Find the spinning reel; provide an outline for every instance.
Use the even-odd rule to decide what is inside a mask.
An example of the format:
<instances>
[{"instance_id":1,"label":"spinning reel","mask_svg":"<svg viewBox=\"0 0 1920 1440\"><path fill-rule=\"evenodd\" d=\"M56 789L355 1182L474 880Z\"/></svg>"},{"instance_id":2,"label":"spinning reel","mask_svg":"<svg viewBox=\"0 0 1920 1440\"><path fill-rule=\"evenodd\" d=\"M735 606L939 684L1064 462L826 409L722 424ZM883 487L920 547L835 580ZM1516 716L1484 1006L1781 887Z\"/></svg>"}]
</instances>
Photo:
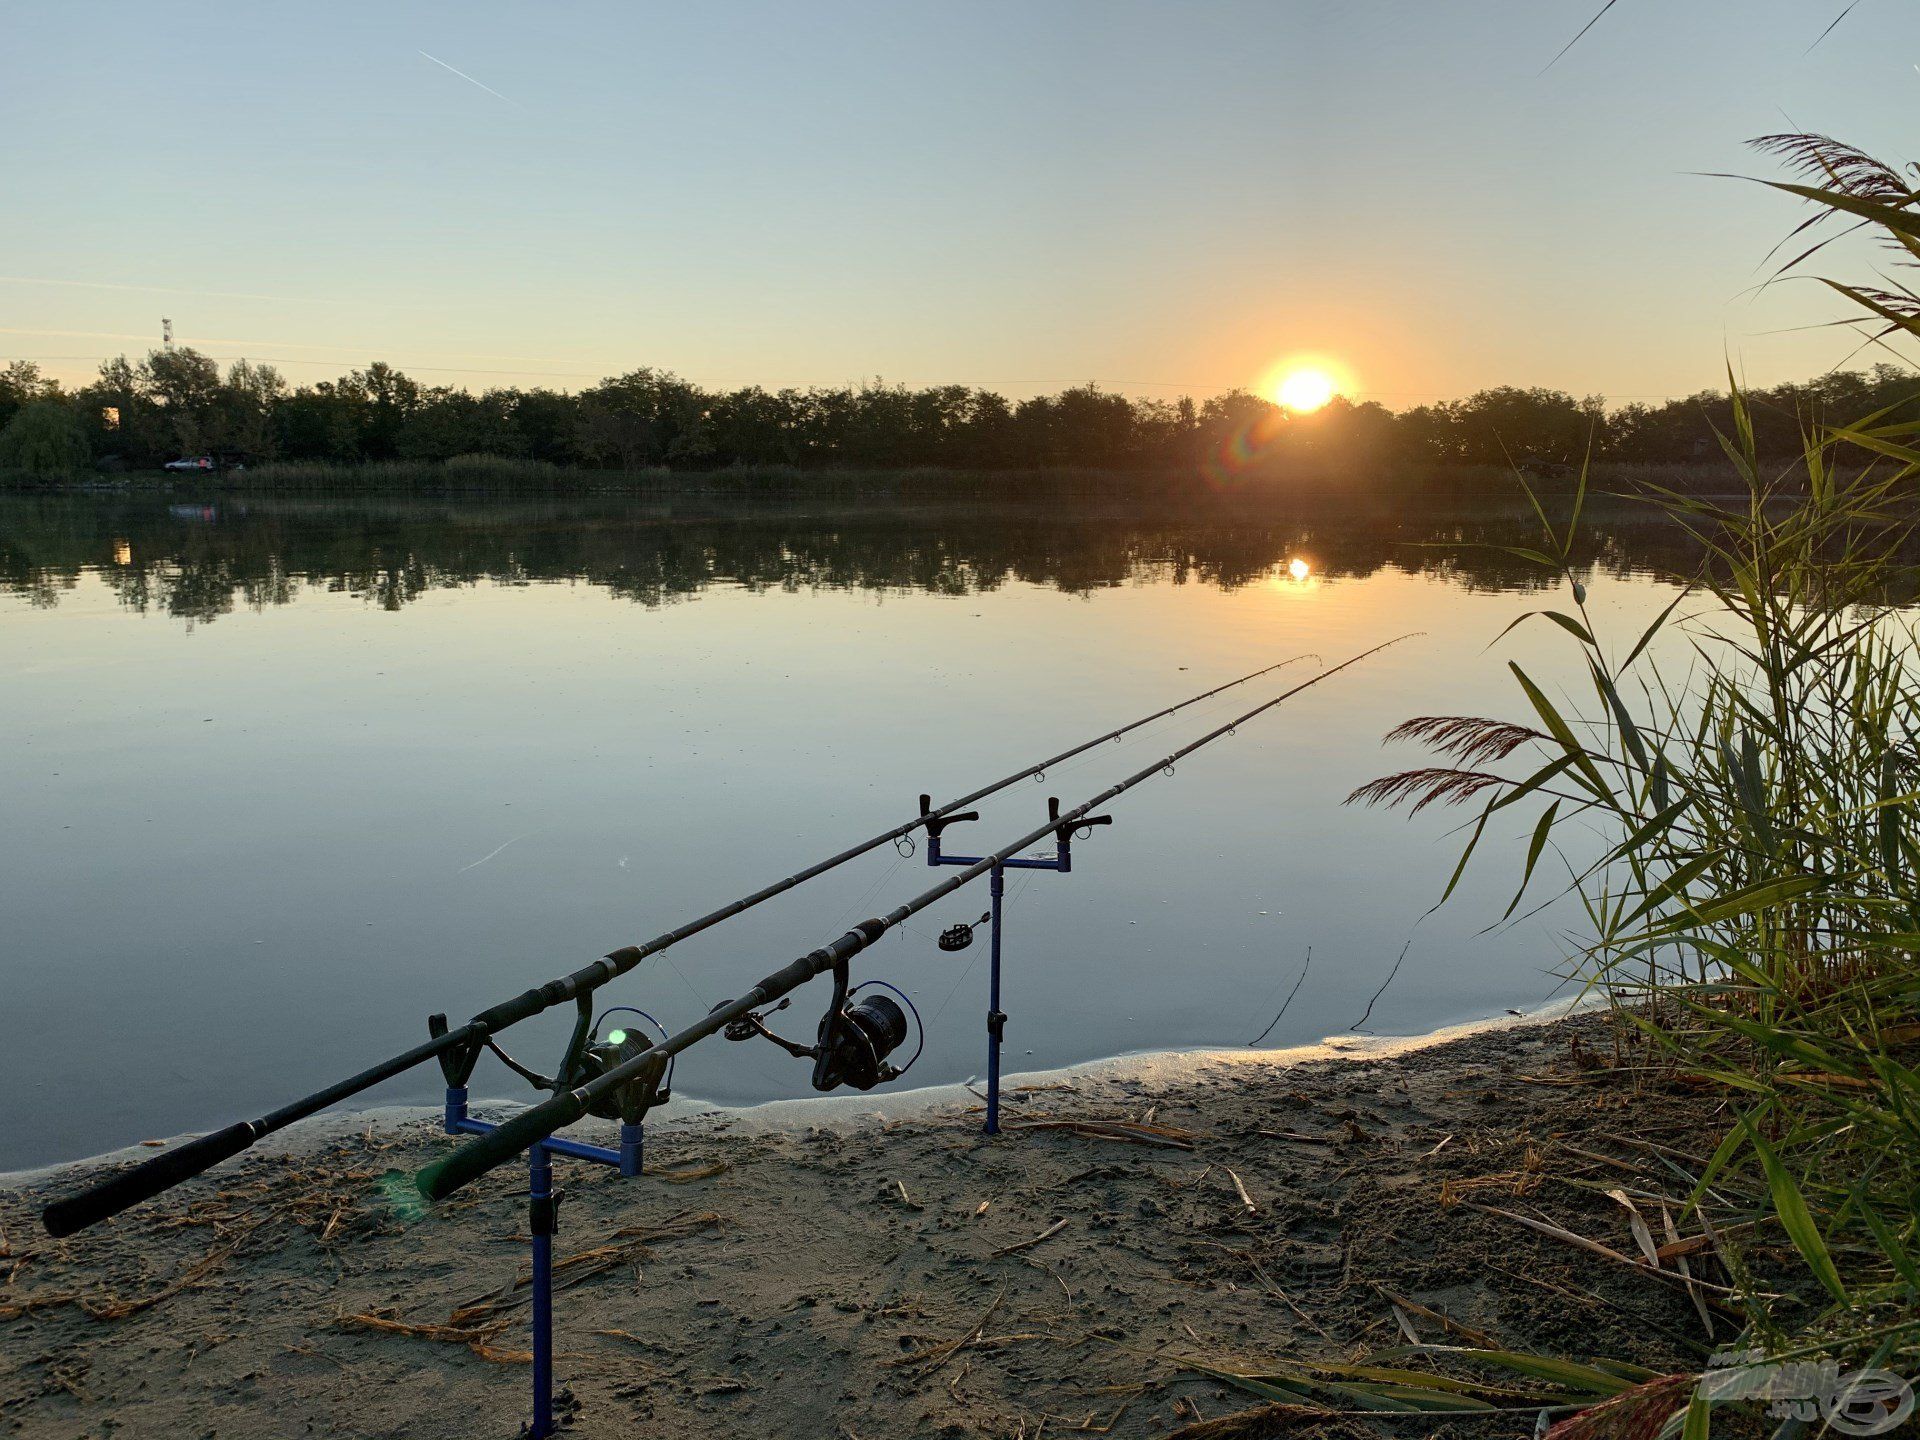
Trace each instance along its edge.
<instances>
[{"instance_id":1,"label":"spinning reel","mask_svg":"<svg viewBox=\"0 0 1920 1440\"><path fill-rule=\"evenodd\" d=\"M743 1041L760 1035L797 1058L814 1060L811 1085L823 1093L847 1085L863 1092L905 1075L924 1050L924 1026L916 1008L902 989L877 979L850 986L847 962L842 959L833 966L834 990L830 1005L820 1021L814 1045L804 1045L771 1031L764 1017L789 1007L789 996L767 1011L750 1012L729 1023L722 1032L728 1040ZM887 1059L908 1039L908 1012L912 1013L916 1047L906 1064L896 1067ZM886 990L892 995L872 993L856 1000L862 991Z\"/></svg>"},{"instance_id":2,"label":"spinning reel","mask_svg":"<svg viewBox=\"0 0 1920 1440\"><path fill-rule=\"evenodd\" d=\"M595 1021L566 1088L579 1086L644 1053L653 1044L650 1038L640 1030L616 1027L609 1030L605 1040L597 1039L600 1022L612 1015L625 1012L641 1018L657 1030L664 1041L668 1034L663 1024L648 1013L628 1005L609 1008ZM646 1111L671 1099L670 1087L677 1057L669 1057L663 1065L649 1065L636 1080L628 1082L610 1095L590 1102L587 1113L606 1119L637 1121Z\"/></svg>"},{"instance_id":3,"label":"spinning reel","mask_svg":"<svg viewBox=\"0 0 1920 1440\"><path fill-rule=\"evenodd\" d=\"M520 1063L488 1035L438 1057L449 1088L459 1090L459 1103L464 1106L466 1085L482 1048L491 1051L506 1066L537 1089L555 1093L575 1089L646 1052L654 1042L639 1028L615 1026L601 1040L600 1025L610 1016L624 1012L636 1016L665 1039L668 1034L663 1024L649 1013L630 1006L612 1006L596 1019L591 1012L591 995L576 996L577 1012L575 1024L557 1076L545 1076ZM637 1125L648 1111L668 1101L675 1060L669 1057L648 1064L637 1076L588 1105L590 1115ZM446 1033L446 1017L436 1014L429 1019L429 1032L435 1036Z\"/></svg>"}]
</instances>

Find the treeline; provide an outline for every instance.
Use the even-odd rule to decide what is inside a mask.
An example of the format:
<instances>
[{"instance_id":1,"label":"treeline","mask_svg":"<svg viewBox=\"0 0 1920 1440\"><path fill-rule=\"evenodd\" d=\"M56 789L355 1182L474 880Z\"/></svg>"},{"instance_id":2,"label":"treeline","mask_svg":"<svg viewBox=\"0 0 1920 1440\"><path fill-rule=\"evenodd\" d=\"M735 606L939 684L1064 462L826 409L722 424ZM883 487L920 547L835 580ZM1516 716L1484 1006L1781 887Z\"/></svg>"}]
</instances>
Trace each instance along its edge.
<instances>
[{"instance_id":1,"label":"treeline","mask_svg":"<svg viewBox=\"0 0 1920 1440\"><path fill-rule=\"evenodd\" d=\"M1134 399L1089 385L1017 401L968 386L707 390L665 372L642 368L577 392L503 387L480 391L424 385L382 362L309 386L291 387L272 366L235 360L224 373L212 358L186 348L107 361L91 384L68 394L24 360L0 368L0 467L55 475L87 468L145 470L182 456L213 454L261 462L442 462L462 456L489 456L607 470L713 470L739 466L850 469L1212 471L1231 476L1302 469L1363 472L1389 465L1447 466L1572 465L1588 453L1605 460L1681 463L1715 460L1732 418L1727 395L1714 390L1654 405L1607 406L1602 397L1508 386L1398 412L1340 398L1313 414L1291 413L1262 397L1238 390L1201 401ZM1920 381L1899 367L1884 364L1869 372L1838 372L1749 394L1763 453L1797 455L1805 424L1893 409L1895 417L1920 418Z\"/></svg>"}]
</instances>

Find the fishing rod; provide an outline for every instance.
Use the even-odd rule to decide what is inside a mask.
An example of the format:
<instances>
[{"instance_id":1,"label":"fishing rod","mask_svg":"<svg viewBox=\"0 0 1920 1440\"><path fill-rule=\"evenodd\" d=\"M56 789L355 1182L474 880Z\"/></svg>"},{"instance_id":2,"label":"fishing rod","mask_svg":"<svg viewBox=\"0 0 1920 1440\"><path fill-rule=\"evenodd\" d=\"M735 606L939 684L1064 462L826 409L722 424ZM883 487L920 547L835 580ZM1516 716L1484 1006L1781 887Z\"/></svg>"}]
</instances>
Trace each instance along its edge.
<instances>
[{"instance_id":1,"label":"fishing rod","mask_svg":"<svg viewBox=\"0 0 1920 1440\"><path fill-rule=\"evenodd\" d=\"M592 1110L643 1114L673 1058L700 1040L725 1030L734 1039L761 1032L796 1055L815 1059L814 1088L828 1091L845 1082L863 1090L900 1073L885 1064L885 1056L905 1038L904 1018L875 1014L864 1019L847 1009L850 959L906 920L1052 835L1061 844L1075 829L1105 821L1092 812L1157 774L1170 773L1177 762L1307 689L1407 637L1401 636L1354 656L1229 721L1145 767L1068 812L1051 807L1047 822L883 915L863 921L826 946L814 950L769 975L742 996L719 1005L694 1024L606 1068L586 1082L527 1109L421 1171L414 1178L419 1192L430 1200L440 1200L487 1171L542 1142ZM834 973L834 994L814 1047L803 1047L768 1034L758 1011L829 969Z\"/></svg>"},{"instance_id":2,"label":"fishing rod","mask_svg":"<svg viewBox=\"0 0 1920 1440\"><path fill-rule=\"evenodd\" d=\"M587 966L481 1012L459 1027L447 1028L444 1015L431 1017L429 1039L388 1059L250 1121L238 1122L163 1152L46 1208L42 1221L54 1237L64 1237L151 1198L245 1150L259 1140L430 1060L439 1060L450 1086L464 1086L482 1049L493 1048L492 1037L512 1025L572 999L582 1010L558 1076L541 1088L556 1088L574 1077L592 1036L588 997L651 956L888 843L900 841L921 828L934 833L945 823L978 818L963 808L1088 751L1308 657L1296 656L1234 679L1111 730L933 809L923 796L919 815L640 945L623 947ZM506 1062L521 1074L536 1078L510 1060Z\"/></svg>"}]
</instances>

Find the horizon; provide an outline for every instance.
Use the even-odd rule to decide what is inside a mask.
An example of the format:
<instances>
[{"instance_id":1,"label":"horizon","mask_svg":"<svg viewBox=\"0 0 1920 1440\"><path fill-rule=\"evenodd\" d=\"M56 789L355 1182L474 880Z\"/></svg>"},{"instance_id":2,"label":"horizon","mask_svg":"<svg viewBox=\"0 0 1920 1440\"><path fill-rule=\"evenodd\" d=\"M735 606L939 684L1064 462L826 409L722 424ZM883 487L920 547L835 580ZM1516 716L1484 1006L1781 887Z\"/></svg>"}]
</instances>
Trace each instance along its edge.
<instances>
[{"instance_id":1,"label":"horizon","mask_svg":"<svg viewBox=\"0 0 1920 1440\"><path fill-rule=\"evenodd\" d=\"M1853 334L1830 329L1821 287L1797 283L1754 292L1769 252L1805 214L1789 197L1699 171L1778 178L1742 141L1793 124L1892 149L1920 44L1920 16L1876 15L1880 43L1863 58L1803 4L1714 2L1677 14L1617 6L1556 61L1598 6L1572 1L1392 17L1370 7L1225 5L1171 12L1135 5L792 12L758 2L694 14L579 8L560 25L507 10L266 16L223 2L188 19L88 5L23 18L0 114L45 139L10 156L11 190L34 225L16 236L0 278L0 360L27 359L73 390L106 358L158 348L163 315L183 348L273 365L298 387L383 359L425 384L570 390L645 365L710 389L962 384L1019 399L1089 384L1142 400L1269 390L1290 359L1311 354L1341 375L1340 393L1397 411L1508 384L1651 403L1725 386L1726 366L1757 387L1872 364Z\"/></svg>"},{"instance_id":2,"label":"horizon","mask_svg":"<svg viewBox=\"0 0 1920 1440\"><path fill-rule=\"evenodd\" d=\"M716 399L756 392L801 398L883 393L921 394L951 388L1016 404L1074 394L1117 396L1151 412L1154 407L1252 399L1299 420L1321 412L1374 408L1397 418L1420 409L1441 409L1491 397L1514 395L1572 401L1583 407L1600 401L1603 415L1613 416L1634 406L1656 410L1676 402L1726 400L1731 396L1724 380L1689 392L1658 396L1614 396L1578 393L1518 380L1499 382L1456 395L1436 395L1396 405L1335 384L1310 400L1290 401L1287 382L1320 378L1310 360L1303 368L1274 367L1261 386L1238 386L1211 392L1137 393L1093 380L1064 385L1054 390L1011 394L958 381L912 385L877 375L839 384L775 387L751 380L724 387L706 387L667 368L641 363L574 386L431 380L432 366L416 377L406 367L375 356L360 364L348 363L336 374L302 378L279 371L277 362L244 356L220 357L178 340L102 358L102 367L124 361L136 375L170 355L211 361L225 386L237 365L271 373L284 383L287 394L317 394L318 387L365 381L376 372L416 385L423 401L440 390L477 399L492 393L529 395L543 392L578 400L623 381L645 376L660 384L681 384ZM1878 388L1901 384L1909 370L1884 358L1855 355L1852 360L1809 375L1782 378L1764 386L1742 386L1741 394L1751 404L1765 404L1767 396L1783 391L1813 392L1825 383ZM0 354L0 373L16 363L34 367L40 380L58 385L60 396L71 399L107 382L100 369L74 382L62 381L42 362ZM1920 376L1910 382L1920 399Z\"/></svg>"}]
</instances>

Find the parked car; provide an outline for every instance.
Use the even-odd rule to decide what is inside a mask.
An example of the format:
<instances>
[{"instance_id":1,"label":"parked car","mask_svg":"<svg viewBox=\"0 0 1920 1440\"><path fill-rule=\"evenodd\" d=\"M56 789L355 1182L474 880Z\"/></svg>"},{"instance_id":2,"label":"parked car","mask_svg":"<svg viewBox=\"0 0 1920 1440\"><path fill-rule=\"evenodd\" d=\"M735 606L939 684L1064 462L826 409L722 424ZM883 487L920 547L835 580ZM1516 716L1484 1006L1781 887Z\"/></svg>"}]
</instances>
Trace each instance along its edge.
<instances>
[{"instance_id":1,"label":"parked car","mask_svg":"<svg viewBox=\"0 0 1920 1440\"><path fill-rule=\"evenodd\" d=\"M195 456L182 457L164 464L164 471L171 473L212 473L226 471L243 471L245 467L245 456L238 452L216 452Z\"/></svg>"}]
</instances>

